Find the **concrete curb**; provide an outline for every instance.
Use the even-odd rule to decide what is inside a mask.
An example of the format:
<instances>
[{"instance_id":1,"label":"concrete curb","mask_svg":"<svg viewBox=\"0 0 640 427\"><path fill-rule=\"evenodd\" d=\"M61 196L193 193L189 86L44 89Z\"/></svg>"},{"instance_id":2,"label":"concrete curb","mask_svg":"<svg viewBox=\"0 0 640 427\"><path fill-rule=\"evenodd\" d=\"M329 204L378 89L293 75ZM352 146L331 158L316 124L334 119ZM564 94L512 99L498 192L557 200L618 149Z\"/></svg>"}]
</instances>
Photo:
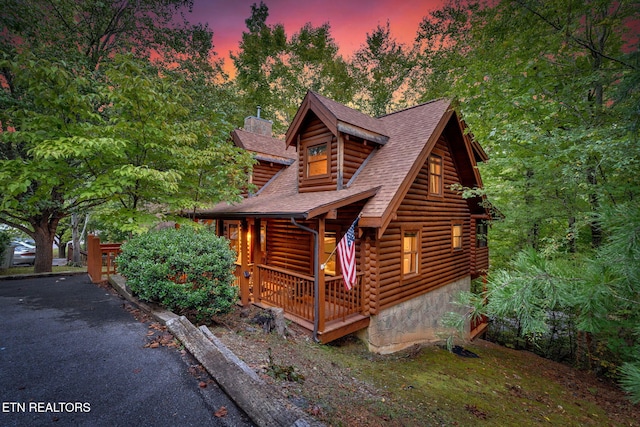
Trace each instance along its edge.
<instances>
[{"instance_id":1,"label":"concrete curb","mask_svg":"<svg viewBox=\"0 0 640 427\"><path fill-rule=\"evenodd\" d=\"M16 280L30 278L44 277L61 276L76 275L87 274L87 271L75 271L69 270L67 271L62 271L42 273L28 273L8 275L0 275L0 280Z\"/></svg>"},{"instance_id":2,"label":"concrete curb","mask_svg":"<svg viewBox=\"0 0 640 427\"><path fill-rule=\"evenodd\" d=\"M170 320L180 317L172 312L158 307L154 307L141 301L134 297L127 286L124 278L120 275L110 275L108 279L109 284L122 296L127 300L152 316L157 321L164 325Z\"/></svg>"},{"instance_id":3,"label":"concrete curb","mask_svg":"<svg viewBox=\"0 0 640 427\"><path fill-rule=\"evenodd\" d=\"M152 307L140 301L131 294L123 277L117 275L109 277L109 283L126 299L151 315L158 321L166 325L168 329L203 366L227 394L259 427L319 427L324 425L310 416L283 397L279 391L267 384L204 326L197 328L183 316L179 316L169 311Z\"/></svg>"}]
</instances>

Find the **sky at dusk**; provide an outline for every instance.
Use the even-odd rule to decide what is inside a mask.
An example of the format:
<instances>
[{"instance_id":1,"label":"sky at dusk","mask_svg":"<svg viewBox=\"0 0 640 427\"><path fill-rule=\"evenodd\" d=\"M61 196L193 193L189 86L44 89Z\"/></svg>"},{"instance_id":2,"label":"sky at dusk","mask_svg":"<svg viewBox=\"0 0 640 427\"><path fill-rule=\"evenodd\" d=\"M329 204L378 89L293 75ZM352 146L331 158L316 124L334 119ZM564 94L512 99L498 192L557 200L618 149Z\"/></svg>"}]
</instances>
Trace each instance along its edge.
<instances>
[{"instance_id":1,"label":"sky at dusk","mask_svg":"<svg viewBox=\"0 0 640 427\"><path fill-rule=\"evenodd\" d=\"M282 23L289 38L308 22L317 27L329 21L331 28L331 33L343 56L348 57L366 41L366 34L372 32L378 24L385 26L389 20L392 35L400 43L412 44L422 18L443 4L445 0L263 0L269 9L268 25ZM242 34L246 29L245 20L251 16L251 5L255 3L259 4L260 0L194 0L193 13L187 16L191 22L206 22L214 33L214 49L225 61L227 70L230 66L229 51L237 51Z\"/></svg>"}]
</instances>

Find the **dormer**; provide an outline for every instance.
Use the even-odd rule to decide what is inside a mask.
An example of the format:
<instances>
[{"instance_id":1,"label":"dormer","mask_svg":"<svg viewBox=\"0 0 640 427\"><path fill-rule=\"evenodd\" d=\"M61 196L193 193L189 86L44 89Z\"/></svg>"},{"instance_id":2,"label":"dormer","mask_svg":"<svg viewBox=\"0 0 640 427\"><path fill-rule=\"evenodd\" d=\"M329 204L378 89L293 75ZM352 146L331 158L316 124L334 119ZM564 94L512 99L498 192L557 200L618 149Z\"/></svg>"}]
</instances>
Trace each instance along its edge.
<instances>
[{"instance_id":1,"label":"dormer","mask_svg":"<svg viewBox=\"0 0 640 427\"><path fill-rule=\"evenodd\" d=\"M299 192L323 191L334 191L348 188L352 181L375 153L378 147L385 144L389 139L380 121L336 102L323 97L313 92L308 92L303 102L286 134L286 147L295 147L298 154L298 184Z\"/></svg>"}]
</instances>

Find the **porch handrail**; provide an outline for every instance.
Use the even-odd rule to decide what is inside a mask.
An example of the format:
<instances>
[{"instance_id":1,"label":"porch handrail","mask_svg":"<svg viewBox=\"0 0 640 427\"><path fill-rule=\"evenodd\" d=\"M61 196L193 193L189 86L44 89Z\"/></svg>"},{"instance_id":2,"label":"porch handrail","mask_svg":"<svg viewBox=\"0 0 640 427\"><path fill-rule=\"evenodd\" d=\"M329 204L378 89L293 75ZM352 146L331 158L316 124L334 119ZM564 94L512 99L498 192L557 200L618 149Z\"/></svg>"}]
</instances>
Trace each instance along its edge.
<instances>
[{"instance_id":1,"label":"porch handrail","mask_svg":"<svg viewBox=\"0 0 640 427\"><path fill-rule=\"evenodd\" d=\"M314 277L310 275L306 275L289 270L273 266L263 265L265 264L259 264L258 267L262 269L269 270L296 277L296 278L313 281Z\"/></svg>"},{"instance_id":2,"label":"porch handrail","mask_svg":"<svg viewBox=\"0 0 640 427\"><path fill-rule=\"evenodd\" d=\"M327 321L342 319L344 321L347 316L354 314L360 313L364 310L363 303L363 292L362 279L365 272L357 272L357 281L351 290L346 290L344 286L342 275L325 277L325 301L328 303L325 315Z\"/></svg>"},{"instance_id":3,"label":"porch handrail","mask_svg":"<svg viewBox=\"0 0 640 427\"><path fill-rule=\"evenodd\" d=\"M258 301L263 300L268 303L277 305L287 312L309 321L314 321L313 305L314 301L313 290L313 276L303 274L277 267L258 264L259 284L256 296ZM365 272L358 272L358 283L349 291L344 288L343 275L333 276L325 276L325 291L320 304L325 304L325 321L344 320L349 316L363 312L363 293L362 278Z\"/></svg>"},{"instance_id":4,"label":"porch handrail","mask_svg":"<svg viewBox=\"0 0 640 427\"><path fill-rule=\"evenodd\" d=\"M254 284L254 297L257 302L265 301L269 304L283 308L285 312L293 314L312 323L314 319L314 300L313 296L314 292L313 287L314 279L312 276L308 276L283 269L264 265L258 265L258 277Z\"/></svg>"}]
</instances>

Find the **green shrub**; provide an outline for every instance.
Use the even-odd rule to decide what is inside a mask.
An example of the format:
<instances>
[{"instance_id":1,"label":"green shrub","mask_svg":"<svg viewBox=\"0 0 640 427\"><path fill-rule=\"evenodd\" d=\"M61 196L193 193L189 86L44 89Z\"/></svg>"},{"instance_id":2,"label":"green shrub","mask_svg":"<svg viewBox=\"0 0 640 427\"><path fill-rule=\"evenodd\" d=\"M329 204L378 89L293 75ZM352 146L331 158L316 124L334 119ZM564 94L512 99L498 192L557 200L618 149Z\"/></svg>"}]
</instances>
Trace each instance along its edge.
<instances>
[{"instance_id":1,"label":"green shrub","mask_svg":"<svg viewBox=\"0 0 640 427\"><path fill-rule=\"evenodd\" d=\"M234 279L233 270L236 254L230 248L227 240L205 230L195 230L189 227L183 227L178 230L170 229L149 232L133 239L122 245L122 253L117 257L118 271L126 278L128 287L142 300L157 303L179 314L192 316L199 321L210 319L214 315L227 312L238 299L237 288L231 286Z\"/></svg>"}]
</instances>

